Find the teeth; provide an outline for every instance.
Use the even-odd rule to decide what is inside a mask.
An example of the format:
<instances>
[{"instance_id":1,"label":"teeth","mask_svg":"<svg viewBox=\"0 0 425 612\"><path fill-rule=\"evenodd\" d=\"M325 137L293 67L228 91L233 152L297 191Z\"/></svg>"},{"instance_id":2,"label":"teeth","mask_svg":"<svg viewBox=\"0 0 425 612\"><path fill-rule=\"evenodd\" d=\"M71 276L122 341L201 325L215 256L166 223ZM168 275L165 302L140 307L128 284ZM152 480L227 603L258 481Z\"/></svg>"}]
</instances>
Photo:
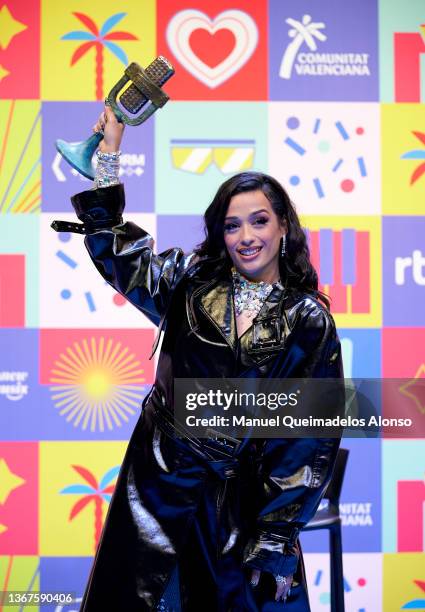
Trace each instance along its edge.
<instances>
[{"instance_id":1,"label":"teeth","mask_svg":"<svg viewBox=\"0 0 425 612\"><path fill-rule=\"evenodd\" d=\"M256 253L259 252L261 247L256 247L258 248L254 248L248 249L240 250L240 253L244 255L251 255Z\"/></svg>"}]
</instances>

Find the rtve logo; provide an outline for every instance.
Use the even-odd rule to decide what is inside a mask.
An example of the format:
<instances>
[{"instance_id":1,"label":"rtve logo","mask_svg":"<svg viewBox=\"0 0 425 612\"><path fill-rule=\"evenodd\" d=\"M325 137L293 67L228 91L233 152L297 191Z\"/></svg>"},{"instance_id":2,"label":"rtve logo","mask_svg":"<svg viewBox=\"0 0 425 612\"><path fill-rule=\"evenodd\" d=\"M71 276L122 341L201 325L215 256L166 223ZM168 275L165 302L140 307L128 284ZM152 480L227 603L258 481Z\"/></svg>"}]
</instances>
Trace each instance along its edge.
<instances>
[{"instance_id":1,"label":"rtve logo","mask_svg":"<svg viewBox=\"0 0 425 612\"><path fill-rule=\"evenodd\" d=\"M421 286L425 286L425 259L420 250L416 249L412 252L412 256L404 257L395 257L395 284L401 286L406 283L406 277L411 275L415 283Z\"/></svg>"}]
</instances>

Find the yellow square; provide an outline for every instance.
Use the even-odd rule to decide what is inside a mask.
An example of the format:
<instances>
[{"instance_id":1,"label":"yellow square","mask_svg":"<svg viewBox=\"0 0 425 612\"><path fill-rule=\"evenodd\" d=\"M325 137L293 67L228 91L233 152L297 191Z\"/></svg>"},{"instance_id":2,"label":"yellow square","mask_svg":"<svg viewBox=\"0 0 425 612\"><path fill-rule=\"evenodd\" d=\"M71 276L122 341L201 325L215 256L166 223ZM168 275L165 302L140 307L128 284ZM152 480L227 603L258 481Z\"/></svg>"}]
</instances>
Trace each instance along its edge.
<instances>
[{"instance_id":1,"label":"yellow square","mask_svg":"<svg viewBox=\"0 0 425 612\"><path fill-rule=\"evenodd\" d=\"M391 554L387 553L383 555L383 609L386 612L398 612L403 609L421 610L425 609L425 584L423 570L425 566L425 553L405 553Z\"/></svg>"},{"instance_id":2,"label":"yellow square","mask_svg":"<svg viewBox=\"0 0 425 612\"><path fill-rule=\"evenodd\" d=\"M54 0L42 0L41 58L41 91L43 100L103 100L115 83L123 76L125 67L134 60L143 67L153 61L156 47L156 6L154 0L130 0L121 4L111 0L88 3L83 0L73 0L65 3Z\"/></svg>"},{"instance_id":3,"label":"yellow square","mask_svg":"<svg viewBox=\"0 0 425 612\"><path fill-rule=\"evenodd\" d=\"M1 145L0 158L0 213L31 213L40 211L41 201L41 105L39 101L27 100L18 101L14 100L0 101L0 141Z\"/></svg>"},{"instance_id":4,"label":"yellow square","mask_svg":"<svg viewBox=\"0 0 425 612\"><path fill-rule=\"evenodd\" d=\"M36 595L40 590L40 561L38 556L11 556L0 556L0 584L6 592L4 602L4 607L0 605L0 610L16 610L23 609L27 612L38 612L40 606L28 604L22 607L18 604L7 606L6 602L11 601L15 598L19 597L18 592L22 595L25 593ZM0 603L2 598L0 594Z\"/></svg>"},{"instance_id":5,"label":"yellow square","mask_svg":"<svg viewBox=\"0 0 425 612\"><path fill-rule=\"evenodd\" d=\"M425 106L421 104L382 104L382 213L388 215L425 215Z\"/></svg>"},{"instance_id":6,"label":"yellow square","mask_svg":"<svg viewBox=\"0 0 425 612\"><path fill-rule=\"evenodd\" d=\"M94 556L109 505L107 497L110 493L110 488L116 483L117 473L128 443L115 441L109 442L61 442L40 442L40 556Z\"/></svg>"}]
</instances>

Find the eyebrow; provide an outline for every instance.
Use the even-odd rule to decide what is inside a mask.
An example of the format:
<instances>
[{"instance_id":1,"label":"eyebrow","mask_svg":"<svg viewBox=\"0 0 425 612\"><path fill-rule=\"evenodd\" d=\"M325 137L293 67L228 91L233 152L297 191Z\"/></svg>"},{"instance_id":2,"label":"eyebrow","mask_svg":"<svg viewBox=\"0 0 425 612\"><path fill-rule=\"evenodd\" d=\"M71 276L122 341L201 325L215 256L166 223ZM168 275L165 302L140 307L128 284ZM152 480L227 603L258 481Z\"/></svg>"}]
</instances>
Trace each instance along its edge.
<instances>
[{"instance_id":1,"label":"eyebrow","mask_svg":"<svg viewBox=\"0 0 425 612\"><path fill-rule=\"evenodd\" d=\"M266 209L262 209L255 211L248 216L252 217L253 216L261 213L265 213L269 214L269 211ZM235 216L227 216L226 215L225 220L234 219L239 219L239 217Z\"/></svg>"}]
</instances>

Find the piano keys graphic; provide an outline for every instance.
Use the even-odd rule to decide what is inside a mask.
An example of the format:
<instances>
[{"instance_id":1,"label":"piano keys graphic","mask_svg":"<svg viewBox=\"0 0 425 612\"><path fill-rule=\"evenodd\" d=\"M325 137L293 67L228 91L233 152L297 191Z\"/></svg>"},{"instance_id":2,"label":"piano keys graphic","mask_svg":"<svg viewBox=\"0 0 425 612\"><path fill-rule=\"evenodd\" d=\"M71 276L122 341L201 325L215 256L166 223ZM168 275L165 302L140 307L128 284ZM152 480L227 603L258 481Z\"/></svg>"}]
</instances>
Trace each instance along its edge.
<instances>
[{"instance_id":1,"label":"piano keys graphic","mask_svg":"<svg viewBox=\"0 0 425 612\"><path fill-rule=\"evenodd\" d=\"M370 235L368 231L347 228L340 230L325 229L306 231L312 262L319 275L319 289L331 297L332 301L331 305L333 313L343 313L350 314L369 313L371 309L370 286Z\"/></svg>"}]
</instances>

